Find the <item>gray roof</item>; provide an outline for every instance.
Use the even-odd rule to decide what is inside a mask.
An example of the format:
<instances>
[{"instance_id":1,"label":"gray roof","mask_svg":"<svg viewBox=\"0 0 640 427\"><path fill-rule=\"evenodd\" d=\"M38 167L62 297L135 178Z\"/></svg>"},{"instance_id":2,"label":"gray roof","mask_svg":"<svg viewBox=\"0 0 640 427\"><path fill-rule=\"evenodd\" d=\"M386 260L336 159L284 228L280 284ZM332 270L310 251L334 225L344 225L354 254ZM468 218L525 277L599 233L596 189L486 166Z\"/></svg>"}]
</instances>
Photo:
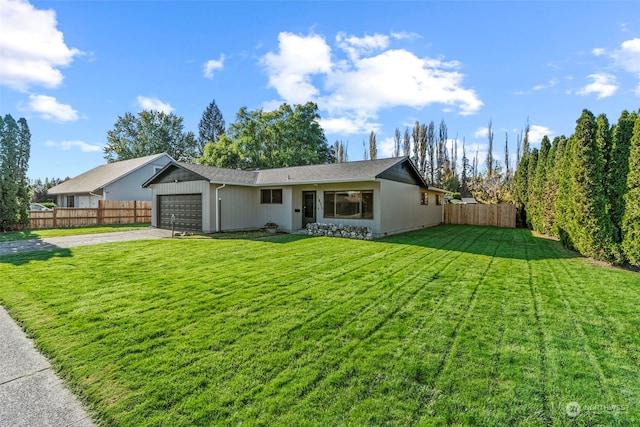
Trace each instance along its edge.
<instances>
[{"instance_id":1,"label":"gray roof","mask_svg":"<svg viewBox=\"0 0 640 427\"><path fill-rule=\"evenodd\" d=\"M60 194L99 193L104 187L138 169L164 156L172 160L166 153L162 153L153 155L101 165L49 189L48 193L53 195Z\"/></svg>"},{"instance_id":2,"label":"gray roof","mask_svg":"<svg viewBox=\"0 0 640 427\"><path fill-rule=\"evenodd\" d=\"M327 164L302 166L276 169L260 170L256 184L261 185L304 184L317 183L359 181L375 180L378 175L395 165L406 160L403 156L402 158L395 158Z\"/></svg>"},{"instance_id":3,"label":"gray roof","mask_svg":"<svg viewBox=\"0 0 640 427\"><path fill-rule=\"evenodd\" d=\"M157 177L172 165L186 169L191 171L212 183L260 186L308 184L321 183L366 181L373 181L380 175L394 166L407 161L415 171L416 179L422 182L427 187L410 160L406 157L359 161L340 163L298 166L283 168L248 171L192 164L180 162L174 162L169 164L146 182L142 185L145 187L153 183Z\"/></svg>"}]
</instances>

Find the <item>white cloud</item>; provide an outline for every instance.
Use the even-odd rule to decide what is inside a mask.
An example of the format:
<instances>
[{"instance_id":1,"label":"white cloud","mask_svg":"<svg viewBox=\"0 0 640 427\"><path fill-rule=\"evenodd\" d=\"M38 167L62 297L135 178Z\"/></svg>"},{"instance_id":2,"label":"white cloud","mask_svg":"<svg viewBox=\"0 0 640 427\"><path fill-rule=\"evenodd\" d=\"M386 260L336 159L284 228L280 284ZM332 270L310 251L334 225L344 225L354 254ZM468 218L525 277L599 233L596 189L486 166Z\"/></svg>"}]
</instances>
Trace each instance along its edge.
<instances>
[{"instance_id":1,"label":"white cloud","mask_svg":"<svg viewBox=\"0 0 640 427\"><path fill-rule=\"evenodd\" d=\"M598 74L592 74L586 77L593 81L577 92L577 94L587 96L585 95L596 94L597 99L605 98L614 95L618 88L615 75L606 73L602 73Z\"/></svg>"},{"instance_id":2,"label":"white cloud","mask_svg":"<svg viewBox=\"0 0 640 427\"><path fill-rule=\"evenodd\" d=\"M151 98L142 96L138 96L137 99L138 105L144 110L151 110L160 111L168 114L175 110L170 106L170 104L163 102L157 98Z\"/></svg>"},{"instance_id":3,"label":"white cloud","mask_svg":"<svg viewBox=\"0 0 640 427\"><path fill-rule=\"evenodd\" d=\"M73 109L70 105L59 103L54 97L43 95L29 95L30 100L28 105L30 110L40 114L44 119L65 122L78 120L78 116L77 111Z\"/></svg>"},{"instance_id":4,"label":"white cloud","mask_svg":"<svg viewBox=\"0 0 640 427\"><path fill-rule=\"evenodd\" d=\"M102 151L102 147L97 144L89 144L83 141L77 140L73 140L56 142L51 140L48 140L44 142L46 146L56 148L65 151L75 147L80 149L83 152L97 152Z\"/></svg>"},{"instance_id":5,"label":"white cloud","mask_svg":"<svg viewBox=\"0 0 640 427\"><path fill-rule=\"evenodd\" d=\"M222 69L224 65L225 55L221 53L220 59L216 60L208 60L204 65L204 71L203 76L206 78L213 79L213 71Z\"/></svg>"},{"instance_id":6,"label":"white cloud","mask_svg":"<svg viewBox=\"0 0 640 427\"><path fill-rule=\"evenodd\" d=\"M371 121L376 119L380 109L403 106L419 109L432 104L442 104L444 108L457 107L462 115L475 114L483 104L476 92L463 86L464 75L459 72L460 62L426 57L422 58L405 49L390 49L390 36L377 34L358 37L339 33L336 37L337 54L333 52L323 36L312 34L306 36L280 32L278 53L268 52L261 61L269 77L269 85L275 89L285 102L294 103L317 102L320 109L329 111L329 117L322 121L326 132L360 133L363 129L366 133L373 128ZM340 52L345 52L347 57L336 57Z\"/></svg>"},{"instance_id":7,"label":"white cloud","mask_svg":"<svg viewBox=\"0 0 640 427\"><path fill-rule=\"evenodd\" d=\"M635 38L623 42L618 50L612 53L612 57L620 67L629 72L634 73L640 73L640 38Z\"/></svg>"},{"instance_id":8,"label":"white cloud","mask_svg":"<svg viewBox=\"0 0 640 427\"><path fill-rule=\"evenodd\" d=\"M369 35L363 37L347 36L345 33L339 32L336 37L337 46L347 53L351 61L357 61L362 54L367 54L387 48L389 44L389 37L385 35L377 34L371 36Z\"/></svg>"},{"instance_id":9,"label":"white cloud","mask_svg":"<svg viewBox=\"0 0 640 427\"><path fill-rule=\"evenodd\" d=\"M489 131L488 127L479 127L474 134L474 137L477 138L484 138L488 137L488 133Z\"/></svg>"},{"instance_id":10,"label":"white cloud","mask_svg":"<svg viewBox=\"0 0 640 427\"><path fill-rule=\"evenodd\" d=\"M269 86L274 87L282 98L291 103L303 103L314 100L319 91L312 83L311 76L315 74L325 74L330 73L332 68L331 51L322 36L313 34L305 37L283 31L278 37L279 43L279 50L277 54L269 52L262 58L261 63L266 67L269 78Z\"/></svg>"},{"instance_id":11,"label":"white cloud","mask_svg":"<svg viewBox=\"0 0 640 427\"><path fill-rule=\"evenodd\" d=\"M595 56L600 56L606 53L606 50L602 48L595 48L592 50L592 54Z\"/></svg>"},{"instance_id":12,"label":"white cloud","mask_svg":"<svg viewBox=\"0 0 640 427\"><path fill-rule=\"evenodd\" d=\"M2 22L2 31L0 31L0 83L19 91L26 91L29 87L34 85L52 88L58 87L64 80L60 68L69 65L75 56L82 53L77 49L68 47L64 41L63 33L56 28L57 24L55 12L51 10L38 10L25 0L0 0L0 22Z\"/></svg>"},{"instance_id":13,"label":"white cloud","mask_svg":"<svg viewBox=\"0 0 640 427\"><path fill-rule=\"evenodd\" d=\"M551 138L554 133L548 128L544 126L538 125L531 125L529 131L529 142L533 144L534 143L540 143L542 139L545 135Z\"/></svg>"}]
</instances>

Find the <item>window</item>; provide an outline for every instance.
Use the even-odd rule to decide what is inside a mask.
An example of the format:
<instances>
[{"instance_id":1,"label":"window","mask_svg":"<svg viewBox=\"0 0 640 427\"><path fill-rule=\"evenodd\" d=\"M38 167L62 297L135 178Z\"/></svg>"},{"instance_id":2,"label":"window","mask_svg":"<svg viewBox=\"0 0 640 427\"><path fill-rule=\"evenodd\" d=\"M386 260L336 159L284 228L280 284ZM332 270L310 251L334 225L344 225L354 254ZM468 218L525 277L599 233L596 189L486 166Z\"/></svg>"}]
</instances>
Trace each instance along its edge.
<instances>
[{"instance_id":1,"label":"window","mask_svg":"<svg viewBox=\"0 0 640 427\"><path fill-rule=\"evenodd\" d=\"M427 205L429 204L429 200L428 193L426 192L421 192L421 197L420 204L423 205Z\"/></svg>"},{"instance_id":2,"label":"window","mask_svg":"<svg viewBox=\"0 0 640 427\"><path fill-rule=\"evenodd\" d=\"M261 204L282 204L282 189L262 189L261 192Z\"/></svg>"},{"instance_id":3,"label":"window","mask_svg":"<svg viewBox=\"0 0 640 427\"><path fill-rule=\"evenodd\" d=\"M70 196L66 196L66 207L70 207L70 208L74 207L74 196L72 195Z\"/></svg>"},{"instance_id":4,"label":"window","mask_svg":"<svg viewBox=\"0 0 640 427\"><path fill-rule=\"evenodd\" d=\"M367 190L365 191L338 191L324 192L324 218L330 218L361 219L373 219L373 190Z\"/></svg>"},{"instance_id":5,"label":"window","mask_svg":"<svg viewBox=\"0 0 640 427\"><path fill-rule=\"evenodd\" d=\"M438 194L436 196L436 205L442 205L442 195Z\"/></svg>"}]
</instances>

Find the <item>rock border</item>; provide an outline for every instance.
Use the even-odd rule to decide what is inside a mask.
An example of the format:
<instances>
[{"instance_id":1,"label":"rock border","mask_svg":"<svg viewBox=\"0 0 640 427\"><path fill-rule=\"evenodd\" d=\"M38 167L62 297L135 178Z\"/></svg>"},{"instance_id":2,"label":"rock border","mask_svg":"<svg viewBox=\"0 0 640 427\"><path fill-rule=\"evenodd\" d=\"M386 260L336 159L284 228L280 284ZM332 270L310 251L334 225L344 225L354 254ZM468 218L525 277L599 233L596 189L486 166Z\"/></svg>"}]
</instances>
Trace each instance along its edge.
<instances>
[{"instance_id":1,"label":"rock border","mask_svg":"<svg viewBox=\"0 0 640 427\"><path fill-rule=\"evenodd\" d=\"M337 224L311 223L306 226L308 236L321 236L332 237L347 238L361 240L373 240L373 235L370 227L353 225Z\"/></svg>"}]
</instances>

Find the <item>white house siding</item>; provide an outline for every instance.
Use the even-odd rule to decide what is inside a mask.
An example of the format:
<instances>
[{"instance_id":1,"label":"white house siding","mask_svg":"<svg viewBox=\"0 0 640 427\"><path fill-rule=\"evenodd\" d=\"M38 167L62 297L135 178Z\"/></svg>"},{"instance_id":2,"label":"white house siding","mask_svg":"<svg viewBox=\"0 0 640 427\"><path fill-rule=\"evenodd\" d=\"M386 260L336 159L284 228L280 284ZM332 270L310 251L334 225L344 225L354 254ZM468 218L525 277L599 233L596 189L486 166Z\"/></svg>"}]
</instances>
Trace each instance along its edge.
<instances>
[{"instance_id":1,"label":"white house siding","mask_svg":"<svg viewBox=\"0 0 640 427\"><path fill-rule=\"evenodd\" d=\"M254 229L259 226L258 215L260 193L258 188L231 185L227 185L219 191L221 215L221 231L250 229ZM207 215L211 220L212 229L204 231L216 231L215 206L216 189L223 184L210 184L210 200L211 212ZM203 212L203 219L206 213Z\"/></svg>"},{"instance_id":2,"label":"white house siding","mask_svg":"<svg viewBox=\"0 0 640 427\"><path fill-rule=\"evenodd\" d=\"M150 164L145 165L118 179L104 188L105 196L105 200L127 200L152 201L152 191L148 188L142 188L142 184L154 175L160 169L170 162L169 156L162 156Z\"/></svg>"},{"instance_id":3,"label":"white house siding","mask_svg":"<svg viewBox=\"0 0 640 427\"><path fill-rule=\"evenodd\" d=\"M293 225L292 220L293 206L292 208L293 199L292 195L293 191L292 187L274 186L269 187L261 187L256 190L256 197L254 200L254 205L257 210L257 221L256 228L260 228L268 222L272 222L277 224L280 230L289 232L300 228ZM282 204L261 204L261 190L263 189L282 189Z\"/></svg>"},{"instance_id":4,"label":"white house siding","mask_svg":"<svg viewBox=\"0 0 640 427\"><path fill-rule=\"evenodd\" d=\"M153 203L152 204L152 227L158 227L157 196L162 195L195 194L202 194L202 223L203 231L207 232L215 230L215 222L212 222L213 215L211 213L211 209L215 208L211 204L211 199L209 196L210 185L208 181L189 181L185 182L156 184L150 185Z\"/></svg>"},{"instance_id":5,"label":"white house siding","mask_svg":"<svg viewBox=\"0 0 640 427\"><path fill-rule=\"evenodd\" d=\"M435 205L435 192L429 191L429 205L421 205L420 200L422 189L418 186L385 180L381 180L380 184L381 200L380 206L382 210L381 221L381 226L377 235L383 235L399 233L440 224L442 220L443 205Z\"/></svg>"},{"instance_id":6,"label":"white house siding","mask_svg":"<svg viewBox=\"0 0 640 427\"><path fill-rule=\"evenodd\" d=\"M371 227L374 234L378 232L380 225L381 212L380 207L380 186L379 182L373 181L364 181L360 182L352 182L310 185L302 185L293 187L293 201L291 209L292 229L295 230L302 228L302 191L316 191L316 221L320 223L354 225ZM374 202L374 212L373 219L358 219L324 218L324 191L350 191L352 190L373 190ZM301 212L293 212L298 208Z\"/></svg>"},{"instance_id":7,"label":"white house siding","mask_svg":"<svg viewBox=\"0 0 640 427\"><path fill-rule=\"evenodd\" d=\"M98 203L102 198L98 196L86 195L79 195L76 200L78 204L74 207L83 208L98 208Z\"/></svg>"}]
</instances>

